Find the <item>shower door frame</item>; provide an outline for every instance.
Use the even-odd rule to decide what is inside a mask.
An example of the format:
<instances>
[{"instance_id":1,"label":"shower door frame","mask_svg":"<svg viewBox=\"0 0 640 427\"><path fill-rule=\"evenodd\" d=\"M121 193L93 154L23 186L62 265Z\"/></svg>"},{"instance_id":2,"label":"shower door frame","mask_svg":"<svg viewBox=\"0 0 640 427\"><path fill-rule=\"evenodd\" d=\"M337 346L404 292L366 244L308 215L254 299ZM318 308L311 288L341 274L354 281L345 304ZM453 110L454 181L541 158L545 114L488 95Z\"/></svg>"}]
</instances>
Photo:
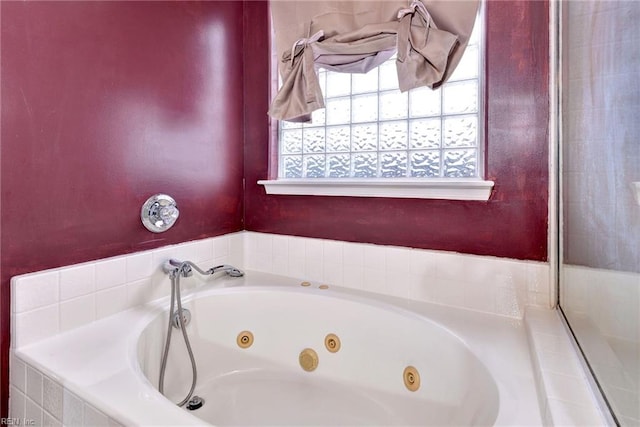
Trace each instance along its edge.
<instances>
[{"instance_id":1,"label":"shower door frame","mask_svg":"<svg viewBox=\"0 0 640 427\"><path fill-rule=\"evenodd\" d=\"M621 426L579 342L561 305L561 291L563 256L563 183L562 177L563 165L562 147L563 139L563 97L562 84L563 48L564 34L563 17L566 13L567 2L573 0L558 0L549 2L549 33L550 49L549 68L550 72L549 81L550 95L549 144L549 245L550 283L555 284L551 289L551 294L550 298L554 306L558 311L564 327L570 337L571 343L577 354L581 365L586 374L586 378L597 402L601 413L609 426Z\"/></svg>"}]
</instances>

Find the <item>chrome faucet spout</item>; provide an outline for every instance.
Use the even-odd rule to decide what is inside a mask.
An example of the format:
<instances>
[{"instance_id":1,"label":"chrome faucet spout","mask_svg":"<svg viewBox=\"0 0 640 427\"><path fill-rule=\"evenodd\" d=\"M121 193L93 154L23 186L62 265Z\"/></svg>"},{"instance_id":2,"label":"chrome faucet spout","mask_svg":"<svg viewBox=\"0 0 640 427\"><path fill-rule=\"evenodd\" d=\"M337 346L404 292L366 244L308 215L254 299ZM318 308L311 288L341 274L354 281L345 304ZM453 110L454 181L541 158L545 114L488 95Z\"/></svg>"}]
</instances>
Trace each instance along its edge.
<instances>
[{"instance_id":1,"label":"chrome faucet spout","mask_svg":"<svg viewBox=\"0 0 640 427\"><path fill-rule=\"evenodd\" d=\"M170 261L167 261L162 264L162 269L164 273L169 275L170 276L177 274L178 268L172 264L170 259Z\"/></svg>"},{"instance_id":2,"label":"chrome faucet spout","mask_svg":"<svg viewBox=\"0 0 640 427\"><path fill-rule=\"evenodd\" d=\"M162 267L164 272L170 276L170 277L174 277L179 274L183 277L189 277L193 275L193 268L192 270L193 263L186 261L185 262L174 259L171 259L164 263Z\"/></svg>"},{"instance_id":3,"label":"chrome faucet spout","mask_svg":"<svg viewBox=\"0 0 640 427\"><path fill-rule=\"evenodd\" d=\"M170 259L163 264L162 267L163 271L171 277L179 275L186 277L193 275L193 269L203 276L208 275L212 275L219 272L223 272L232 277L240 277L244 276L244 272L239 269L227 264L219 265L211 268L205 271L190 261L181 261L174 259Z\"/></svg>"}]
</instances>

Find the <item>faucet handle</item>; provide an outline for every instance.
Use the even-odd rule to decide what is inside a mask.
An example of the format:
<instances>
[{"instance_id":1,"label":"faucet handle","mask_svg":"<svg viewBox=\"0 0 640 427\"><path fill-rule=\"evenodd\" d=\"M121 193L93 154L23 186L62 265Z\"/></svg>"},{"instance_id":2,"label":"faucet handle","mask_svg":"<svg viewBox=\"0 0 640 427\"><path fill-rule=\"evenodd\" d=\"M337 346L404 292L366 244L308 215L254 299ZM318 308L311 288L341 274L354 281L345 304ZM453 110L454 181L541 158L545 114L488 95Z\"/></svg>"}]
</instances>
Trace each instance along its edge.
<instances>
[{"instance_id":1,"label":"faucet handle","mask_svg":"<svg viewBox=\"0 0 640 427\"><path fill-rule=\"evenodd\" d=\"M179 212L175 200L170 196L163 194L157 194L150 197L143 205L141 211L141 219L144 226L149 230L155 233L164 232L173 226L179 216Z\"/></svg>"}]
</instances>

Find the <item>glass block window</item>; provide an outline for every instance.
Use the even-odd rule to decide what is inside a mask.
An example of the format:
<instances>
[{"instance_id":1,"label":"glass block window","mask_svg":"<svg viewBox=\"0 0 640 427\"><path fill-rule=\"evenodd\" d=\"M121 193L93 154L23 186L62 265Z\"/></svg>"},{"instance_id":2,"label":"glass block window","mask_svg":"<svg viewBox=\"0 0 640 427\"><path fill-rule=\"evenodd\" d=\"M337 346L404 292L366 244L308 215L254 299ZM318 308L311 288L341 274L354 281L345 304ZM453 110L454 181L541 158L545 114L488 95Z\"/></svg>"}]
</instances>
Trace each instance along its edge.
<instances>
[{"instance_id":1,"label":"glass block window","mask_svg":"<svg viewBox=\"0 0 640 427\"><path fill-rule=\"evenodd\" d=\"M403 93L399 91L394 57L379 67L366 74L350 74L319 70L319 80L327 108L313 112L311 123L280 122L279 135L279 178L480 178L482 161L480 118L481 19L477 18L472 36L460 63L447 83L438 89L420 88Z\"/></svg>"}]
</instances>

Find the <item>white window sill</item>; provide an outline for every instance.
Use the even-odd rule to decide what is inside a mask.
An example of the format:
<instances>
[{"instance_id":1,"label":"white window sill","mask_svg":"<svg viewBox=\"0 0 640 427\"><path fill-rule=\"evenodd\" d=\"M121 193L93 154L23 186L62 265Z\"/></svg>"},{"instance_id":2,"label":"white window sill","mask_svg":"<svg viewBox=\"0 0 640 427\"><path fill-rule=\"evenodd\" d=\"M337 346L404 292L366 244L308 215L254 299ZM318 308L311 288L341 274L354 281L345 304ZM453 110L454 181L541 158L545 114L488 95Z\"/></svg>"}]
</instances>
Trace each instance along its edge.
<instances>
[{"instance_id":1,"label":"white window sill","mask_svg":"<svg viewBox=\"0 0 640 427\"><path fill-rule=\"evenodd\" d=\"M361 197L377 197L400 198L463 200L471 200L488 201L495 182L476 179L340 179L315 178L317 179L294 179L260 180L257 184L264 185L267 194Z\"/></svg>"}]
</instances>

